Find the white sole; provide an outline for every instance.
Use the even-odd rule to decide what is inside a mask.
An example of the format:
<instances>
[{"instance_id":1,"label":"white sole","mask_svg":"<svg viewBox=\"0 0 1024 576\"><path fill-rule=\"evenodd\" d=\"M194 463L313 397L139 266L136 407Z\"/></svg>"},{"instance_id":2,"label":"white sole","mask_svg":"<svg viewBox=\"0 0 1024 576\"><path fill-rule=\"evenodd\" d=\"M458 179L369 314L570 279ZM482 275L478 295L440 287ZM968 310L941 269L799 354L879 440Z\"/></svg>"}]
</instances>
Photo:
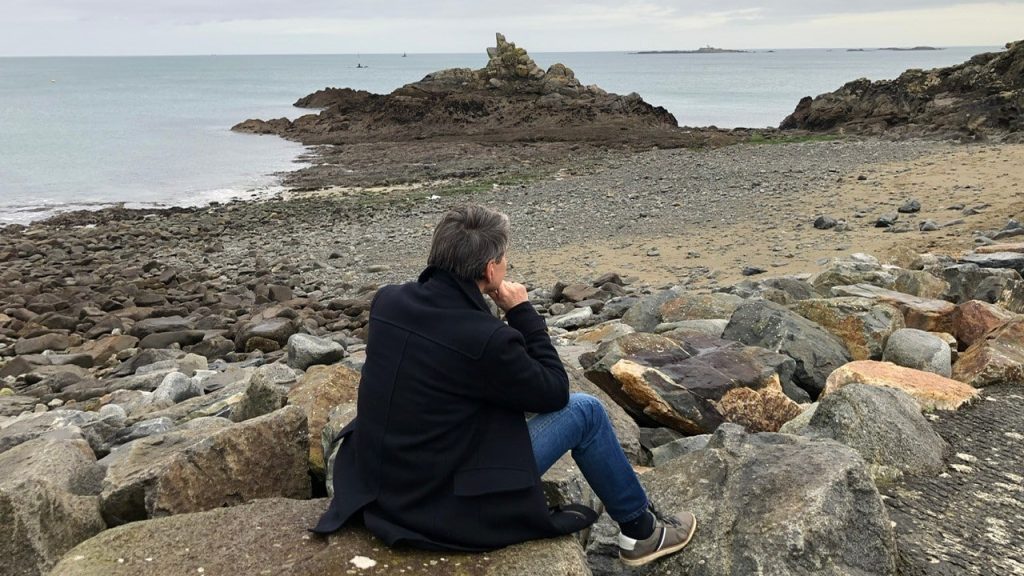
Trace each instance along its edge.
<instances>
[{"instance_id":1,"label":"white sole","mask_svg":"<svg viewBox=\"0 0 1024 576\"><path fill-rule=\"evenodd\" d=\"M697 523L696 517L694 517L694 521L690 531L686 539L682 542L669 548L664 548L651 555L636 559L631 559L623 558L620 552L620 560L628 566L635 567L641 566L660 558L675 553L688 545L696 531Z\"/></svg>"}]
</instances>

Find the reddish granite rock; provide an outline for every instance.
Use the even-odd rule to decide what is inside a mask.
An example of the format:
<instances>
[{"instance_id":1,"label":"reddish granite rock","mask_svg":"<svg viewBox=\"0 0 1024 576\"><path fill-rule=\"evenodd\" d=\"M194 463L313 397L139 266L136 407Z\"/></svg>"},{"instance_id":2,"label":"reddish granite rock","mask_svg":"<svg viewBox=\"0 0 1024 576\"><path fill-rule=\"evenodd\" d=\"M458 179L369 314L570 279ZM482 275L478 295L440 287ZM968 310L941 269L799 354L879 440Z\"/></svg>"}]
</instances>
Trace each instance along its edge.
<instances>
[{"instance_id":1,"label":"reddish granite rock","mask_svg":"<svg viewBox=\"0 0 1024 576\"><path fill-rule=\"evenodd\" d=\"M990 331L1019 316L998 306L977 300L972 300L958 305L953 313L952 322L953 333L962 348L966 349L982 338Z\"/></svg>"},{"instance_id":2,"label":"reddish granite rock","mask_svg":"<svg viewBox=\"0 0 1024 576\"><path fill-rule=\"evenodd\" d=\"M991 331L961 354L953 370L953 378L976 387L1007 383L1024 384L1024 317L1018 317Z\"/></svg>"},{"instance_id":3,"label":"reddish granite rock","mask_svg":"<svg viewBox=\"0 0 1024 576\"><path fill-rule=\"evenodd\" d=\"M836 370L829 376L822 396L829 394L848 384L857 383L894 388L904 391L916 399L924 410L939 409L953 410L978 396L978 391L972 387L961 382L932 373L903 367L887 362L865 360L848 363Z\"/></svg>"}]
</instances>

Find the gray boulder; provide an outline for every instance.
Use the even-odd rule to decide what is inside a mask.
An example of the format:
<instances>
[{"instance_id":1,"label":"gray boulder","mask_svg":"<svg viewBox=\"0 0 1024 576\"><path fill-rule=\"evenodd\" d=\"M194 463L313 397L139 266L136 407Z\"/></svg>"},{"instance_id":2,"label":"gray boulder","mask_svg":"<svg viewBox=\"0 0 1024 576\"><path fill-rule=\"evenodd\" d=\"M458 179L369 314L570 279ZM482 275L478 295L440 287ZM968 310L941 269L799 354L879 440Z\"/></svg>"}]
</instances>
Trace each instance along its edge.
<instances>
[{"instance_id":1,"label":"gray boulder","mask_svg":"<svg viewBox=\"0 0 1024 576\"><path fill-rule=\"evenodd\" d=\"M555 328L574 329L591 325L594 321L595 316L591 307L587 306L580 308L576 308L564 314L547 319L547 324Z\"/></svg>"},{"instance_id":2,"label":"gray boulder","mask_svg":"<svg viewBox=\"0 0 1024 576\"><path fill-rule=\"evenodd\" d=\"M816 402L807 406L800 415L787 422L780 428L779 432L789 434L801 434L806 430L820 403Z\"/></svg>"},{"instance_id":3,"label":"gray boulder","mask_svg":"<svg viewBox=\"0 0 1024 576\"><path fill-rule=\"evenodd\" d=\"M951 377L951 350L948 344L936 335L920 330L909 328L894 331L889 337L886 344L882 359L904 367L930 372L947 377Z\"/></svg>"},{"instance_id":4,"label":"gray boulder","mask_svg":"<svg viewBox=\"0 0 1024 576\"><path fill-rule=\"evenodd\" d=\"M192 321L180 316L168 316L166 317L148 318L135 323L129 332L131 336L142 339L152 334L171 332L176 332L192 330L195 327Z\"/></svg>"},{"instance_id":5,"label":"gray boulder","mask_svg":"<svg viewBox=\"0 0 1024 576\"><path fill-rule=\"evenodd\" d=\"M947 266L941 269L941 275L949 284L948 292L942 298L959 303L976 300L999 305L1012 312L1024 313L1024 281L1016 270L1008 269L983 268L972 262Z\"/></svg>"},{"instance_id":6,"label":"gray boulder","mask_svg":"<svg viewBox=\"0 0 1024 576\"><path fill-rule=\"evenodd\" d=\"M711 437L710 433L696 436L684 437L665 444L660 445L652 450L652 464L655 466L661 466L671 460L698 450L704 449L707 445Z\"/></svg>"},{"instance_id":7,"label":"gray boulder","mask_svg":"<svg viewBox=\"0 0 1024 576\"><path fill-rule=\"evenodd\" d=\"M843 342L817 324L806 319L778 304L764 300L747 300L737 308L723 334L723 338L785 354L797 361L793 381L809 394L813 400L823 390L828 374L851 359Z\"/></svg>"},{"instance_id":8,"label":"gray boulder","mask_svg":"<svg viewBox=\"0 0 1024 576\"><path fill-rule=\"evenodd\" d=\"M76 431L65 429L21 444L0 455L0 526L4 527L0 542L0 573L12 576L33 576L47 574L66 551L105 529L99 506L98 490L103 471L95 462L95 458L87 443Z\"/></svg>"},{"instance_id":9,"label":"gray boulder","mask_svg":"<svg viewBox=\"0 0 1024 576\"><path fill-rule=\"evenodd\" d=\"M801 434L808 437L833 439L856 450L868 464L870 473L877 483L899 479L904 474L920 475L940 473L944 468L943 456L949 451L949 446L934 430L921 413L920 407L910 395L896 389L853 383L823 397Z\"/></svg>"},{"instance_id":10,"label":"gray boulder","mask_svg":"<svg viewBox=\"0 0 1024 576\"><path fill-rule=\"evenodd\" d=\"M660 309L663 304L683 293L681 288L671 288L643 297L630 307L622 317L622 322L641 332L652 332L658 324L663 321Z\"/></svg>"},{"instance_id":11,"label":"gray boulder","mask_svg":"<svg viewBox=\"0 0 1024 576\"><path fill-rule=\"evenodd\" d=\"M661 511L690 510L698 517L698 530L687 550L636 570L639 575L733 576L750 574L802 576L896 575L895 537L884 505L861 457L854 450L835 442L774 433L747 434L735 425L724 425L714 433L706 448L673 460L640 477Z\"/></svg>"},{"instance_id":12,"label":"gray boulder","mask_svg":"<svg viewBox=\"0 0 1024 576\"><path fill-rule=\"evenodd\" d=\"M202 394L202 390L194 379L180 372L172 372L166 376L158 387L153 392L152 400L154 403L163 401L167 401L171 403L177 403L198 396Z\"/></svg>"},{"instance_id":13,"label":"gray boulder","mask_svg":"<svg viewBox=\"0 0 1024 576\"><path fill-rule=\"evenodd\" d=\"M333 364L343 359L345 355L345 349L339 342L306 334L297 333L289 337L287 343L288 365L297 369L305 370L311 366Z\"/></svg>"},{"instance_id":14,"label":"gray boulder","mask_svg":"<svg viewBox=\"0 0 1024 576\"><path fill-rule=\"evenodd\" d=\"M242 327L235 339L236 350L245 352L250 340L259 339L274 342L280 346L285 346L289 338L298 331L296 323L290 319L277 317L265 320L256 320Z\"/></svg>"},{"instance_id":15,"label":"gray boulder","mask_svg":"<svg viewBox=\"0 0 1024 576\"><path fill-rule=\"evenodd\" d=\"M104 517L111 526L131 521L234 505L254 499L278 496L307 499L311 490L307 468L308 440L305 414L299 408L287 407L276 412L235 425L203 426L140 439L119 448L99 462L107 467L101 496Z\"/></svg>"},{"instance_id":16,"label":"gray boulder","mask_svg":"<svg viewBox=\"0 0 1024 576\"><path fill-rule=\"evenodd\" d=\"M349 527L327 538L311 537L306 529L314 525L328 505L327 500L295 500L272 498L243 505L132 523L106 531L71 550L53 570L52 576L134 576L200 574L216 575L231 574L271 574L283 576L319 576L327 574L415 574L425 576L445 576L453 574L471 574L478 576L530 575L535 576L591 576L583 550L572 536L528 542L485 554L443 553L385 546L363 528Z\"/></svg>"}]
</instances>

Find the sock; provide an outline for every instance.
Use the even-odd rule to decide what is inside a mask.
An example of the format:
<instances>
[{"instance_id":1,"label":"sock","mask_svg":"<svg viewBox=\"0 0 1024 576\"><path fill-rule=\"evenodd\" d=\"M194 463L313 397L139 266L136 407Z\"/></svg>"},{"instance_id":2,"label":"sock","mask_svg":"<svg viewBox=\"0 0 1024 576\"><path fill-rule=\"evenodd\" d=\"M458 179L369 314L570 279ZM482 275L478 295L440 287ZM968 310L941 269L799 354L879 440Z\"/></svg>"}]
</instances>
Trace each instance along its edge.
<instances>
[{"instance_id":1,"label":"sock","mask_svg":"<svg viewBox=\"0 0 1024 576\"><path fill-rule=\"evenodd\" d=\"M645 510L644 513L635 519L628 522L619 524L621 533L630 538L636 540L643 540L650 537L653 534L655 525L655 519L653 515L650 511Z\"/></svg>"}]
</instances>

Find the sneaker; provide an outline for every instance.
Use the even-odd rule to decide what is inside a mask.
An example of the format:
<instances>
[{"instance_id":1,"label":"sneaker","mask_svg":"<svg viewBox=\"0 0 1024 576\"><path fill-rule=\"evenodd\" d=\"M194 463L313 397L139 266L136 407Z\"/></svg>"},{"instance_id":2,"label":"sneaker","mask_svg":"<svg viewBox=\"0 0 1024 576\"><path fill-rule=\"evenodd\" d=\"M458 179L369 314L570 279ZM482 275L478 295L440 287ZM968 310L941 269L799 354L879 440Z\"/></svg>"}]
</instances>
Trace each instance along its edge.
<instances>
[{"instance_id":1,"label":"sneaker","mask_svg":"<svg viewBox=\"0 0 1024 576\"><path fill-rule=\"evenodd\" d=\"M655 525L653 534L649 538L642 540L636 540L619 533L619 556L623 563L629 566L640 566L648 563L658 558L672 554L684 548L691 540L695 532L697 523L693 513L683 512L671 517L662 517L652 506L651 511L655 516Z\"/></svg>"}]
</instances>

